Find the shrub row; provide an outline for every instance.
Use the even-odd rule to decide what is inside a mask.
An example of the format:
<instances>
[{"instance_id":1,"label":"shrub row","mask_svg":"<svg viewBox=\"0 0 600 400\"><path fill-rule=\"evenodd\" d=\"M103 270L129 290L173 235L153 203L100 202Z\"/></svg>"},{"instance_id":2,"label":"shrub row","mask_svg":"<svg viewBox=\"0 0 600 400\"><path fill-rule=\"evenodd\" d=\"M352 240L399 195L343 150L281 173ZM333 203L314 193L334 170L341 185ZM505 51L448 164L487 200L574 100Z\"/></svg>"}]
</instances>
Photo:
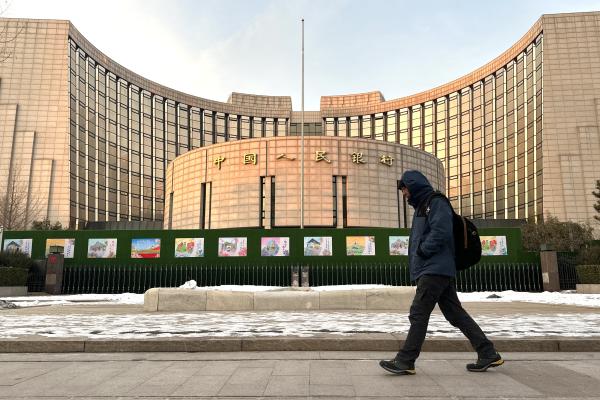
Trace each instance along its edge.
<instances>
[{"instance_id":1,"label":"shrub row","mask_svg":"<svg viewBox=\"0 0 600 400\"><path fill-rule=\"evenodd\" d=\"M577 265L576 268L580 283L585 284L600 284L600 265Z\"/></svg>"},{"instance_id":2,"label":"shrub row","mask_svg":"<svg viewBox=\"0 0 600 400\"><path fill-rule=\"evenodd\" d=\"M28 274L28 270L27 269L12 267L0 267L0 286L26 286Z\"/></svg>"}]
</instances>

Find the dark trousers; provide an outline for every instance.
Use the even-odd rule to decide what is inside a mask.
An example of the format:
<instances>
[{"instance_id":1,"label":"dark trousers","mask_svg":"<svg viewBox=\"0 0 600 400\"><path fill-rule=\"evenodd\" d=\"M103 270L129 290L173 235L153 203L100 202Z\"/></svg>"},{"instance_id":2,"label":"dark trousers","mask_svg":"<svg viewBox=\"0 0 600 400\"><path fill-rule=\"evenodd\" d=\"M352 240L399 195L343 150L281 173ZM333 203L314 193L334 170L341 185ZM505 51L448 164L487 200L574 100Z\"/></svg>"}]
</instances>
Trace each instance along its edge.
<instances>
[{"instance_id":1,"label":"dark trousers","mask_svg":"<svg viewBox=\"0 0 600 400\"><path fill-rule=\"evenodd\" d=\"M426 335L429 319L434 308L437 303L445 318L454 326L460 329L467 338L480 357L491 357L496 353L492 342L488 340L486 336L478 325L462 307L457 295L454 278L438 275L423 275L418 279L416 293L410 309L409 319L411 325L403 347L396 356L398 360L413 362L418 358Z\"/></svg>"}]
</instances>

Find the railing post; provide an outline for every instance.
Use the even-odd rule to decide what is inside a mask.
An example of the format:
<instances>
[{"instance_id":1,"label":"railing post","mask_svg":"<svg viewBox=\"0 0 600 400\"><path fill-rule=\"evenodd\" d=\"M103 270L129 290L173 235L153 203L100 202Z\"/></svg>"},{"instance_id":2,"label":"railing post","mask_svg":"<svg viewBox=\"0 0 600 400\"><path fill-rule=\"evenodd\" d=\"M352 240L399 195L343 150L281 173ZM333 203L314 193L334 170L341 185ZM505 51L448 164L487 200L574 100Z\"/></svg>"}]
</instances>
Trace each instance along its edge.
<instances>
[{"instance_id":1,"label":"railing post","mask_svg":"<svg viewBox=\"0 0 600 400\"><path fill-rule=\"evenodd\" d=\"M300 275L299 273L300 267L296 265L291 267L291 286L294 287L298 287L300 283Z\"/></svg>"},{"instance_id":2,"label":"railing post","mask_svg":"<svg viewBox=\"0 0 600 400\"><path fill-rule=\"evenodd\" d=\"M542 272L542 276L543 290L552 292L555 291L560 291L560 283L558 270L558 266L557 255L556 251L541 251L540 254Z\"/></svg>"},{"instance_id":3,"label":"railing post","mask_svg":"<svg viewBox=\"0 0 600 400\"><path fill-rule=\"evenodd\" d=\"M301 286L304 287L308 287L310 286L309 281L309 266L305 265L304 264L301 268Z\"/></svg>"}]
</instances>

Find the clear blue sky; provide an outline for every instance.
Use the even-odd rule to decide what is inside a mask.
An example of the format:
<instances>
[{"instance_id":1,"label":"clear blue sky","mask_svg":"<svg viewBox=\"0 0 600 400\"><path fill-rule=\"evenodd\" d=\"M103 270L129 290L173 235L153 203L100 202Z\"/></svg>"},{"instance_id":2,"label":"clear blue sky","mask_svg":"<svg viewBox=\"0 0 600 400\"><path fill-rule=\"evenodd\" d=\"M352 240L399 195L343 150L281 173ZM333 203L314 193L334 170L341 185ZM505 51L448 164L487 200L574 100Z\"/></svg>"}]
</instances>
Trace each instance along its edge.
<instances>
[{"instance_id":1,"label":"clear blue sky","mask_svg":"<svg viewBox=\"0 0 600 400\"><path fill-rule=\"evenodd\" d=\"M300 110L300 70L301 18L305 17L305 110L318 110L320 95L345 94L380 90L387 100L405 96L429 89L464 75L493 59L520 38L543 13L600 11L600 1L523 1L464 1L296 0L173 0L169 1L147 0L11 0L5 16L14 17L68 19L94 44L107 55L135 72L164 85L194 95L224 102L231 92L292 96L294 110Z\"/></svg>"}]
</instances>

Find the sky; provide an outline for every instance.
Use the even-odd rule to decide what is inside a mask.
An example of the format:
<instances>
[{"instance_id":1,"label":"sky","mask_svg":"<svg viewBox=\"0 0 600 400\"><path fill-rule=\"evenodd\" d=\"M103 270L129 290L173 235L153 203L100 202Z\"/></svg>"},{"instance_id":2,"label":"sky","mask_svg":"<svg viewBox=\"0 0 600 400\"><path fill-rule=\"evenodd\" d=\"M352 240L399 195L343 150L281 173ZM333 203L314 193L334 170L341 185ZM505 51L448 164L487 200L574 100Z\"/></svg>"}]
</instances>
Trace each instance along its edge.
<instances>
[{"instance_id":1,"label":"sky","mask_svg":"<svg viewBox=\"0 0 600 400\"><path fill-rule=\"evenodd\" d=\"M321 96L381 91L387 101L437 87L469 73L495 58L522 37L542 14L600 10L600 1L512 0L488 2L468 1L314 0L120 0L0 0L0 9L5 17L60 19L70 20L81 33L106 55L134 72L163 85L196 96L224 102L232 92L272 95L291 96L294 110L301 110L301 19L305 18L305 111L318 110Z\"/></svg>"}]
</instances>

